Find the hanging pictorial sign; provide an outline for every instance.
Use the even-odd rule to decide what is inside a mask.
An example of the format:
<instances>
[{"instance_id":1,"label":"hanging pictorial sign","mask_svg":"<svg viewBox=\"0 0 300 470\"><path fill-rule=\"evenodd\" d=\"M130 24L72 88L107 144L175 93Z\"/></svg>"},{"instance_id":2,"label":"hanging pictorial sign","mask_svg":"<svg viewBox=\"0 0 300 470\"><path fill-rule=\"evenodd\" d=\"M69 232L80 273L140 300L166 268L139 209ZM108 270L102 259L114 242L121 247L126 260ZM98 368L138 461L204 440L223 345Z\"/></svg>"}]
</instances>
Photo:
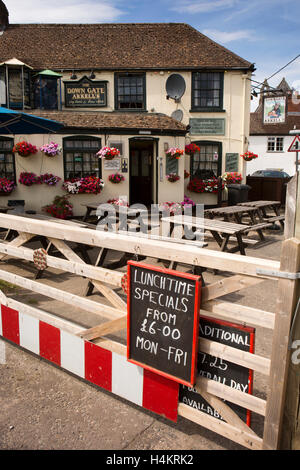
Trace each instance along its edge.
<instances>
[{"instance_id":1,"label":"hanging pictorial sign","mask_svg":"<svg viewBox=\"0 0 300 470\"><path fill-rule=\"evenodd\" d=\"M245 393L252 393L253 371L249 369L220 358L199 351L197 365L198 376L206 377ZM200 349L201 347L201 337L206 339L248 352L254 353L254 345L255 329L250 327L244 327L240 325L204 317L200 316L199 325ZM223 419L218 411L214 410L212 406L192 387L181 386L180 389L179 401L214 417L221 420ZM230 402L225 403L235 411L240 418L250 426L251 411Z\"/></svg>"},{"instance_id":2,"label":"hanging pictorial sign","mask_svg":"<svg viewBox=\"0 0 300 470\"><path fill-rule=\"evenodd\" d=\"M90 81L87 77L83 77L77 82L72 81L64 82L65 98L65 107L103 107L107 106L107 85L106 81Z\"/></svg>"},{"instance_id":3,"label":"hanging pictorial sign","mask_svg":"<svg viewBox=\"0 0 300 470\"><path fill-rule=\"evenodd\" d=\"M265 97L263 105L263 124L272 124L285 123L286 119L286 97L284 96L279 97Z\"/></svg>"},{"instance_id":4,"label":"hanging pictorial sign","mask_svg":"<svg viewBox=\"0 0 300 470\"><path fill-rule=\"evenodd\" d=\"M128 261L128 293L127 302L128 314L127 337L127 357L128 361L139 365L180 383L190 386L194 385L196 377L196 368L198 345L201 278L197 276L144 264L138 262Z\"/></svg>"},{"instance_id":5,"label":"hanging pictorial sign","mask_svg":"<svg viewBox=\"0 0 300 470\"><path fill-rule=\"evenodd\" d=\"M300 150L300 139L299 135L296 135L288 149L288 152L299 152Z\"/></svg>"}]
</instances>

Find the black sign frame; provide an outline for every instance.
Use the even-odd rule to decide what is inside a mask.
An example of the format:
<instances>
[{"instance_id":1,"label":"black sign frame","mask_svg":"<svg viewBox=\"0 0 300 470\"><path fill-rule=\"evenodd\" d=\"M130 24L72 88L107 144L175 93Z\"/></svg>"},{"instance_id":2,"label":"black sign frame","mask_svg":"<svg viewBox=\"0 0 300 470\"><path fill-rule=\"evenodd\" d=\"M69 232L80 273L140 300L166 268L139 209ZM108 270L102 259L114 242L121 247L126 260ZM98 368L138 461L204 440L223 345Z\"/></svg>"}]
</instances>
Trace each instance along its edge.
<instances>
[{"instance_id":1,"label":"black sign frame","mask_svg":"<svg viewBox=\"0 0 300 470\"><path fill-rule=\"evenodd\" d=\"M199 329L199 320L201 289L201 276L180 272L173 270L150 265L135 261L128 261L127 266L127 281L128 285L127 292L127 361L142 367L184 385L191 386L195 384L197 372L197 365ZM171 366L168 364L162 368L160 362L159 367L155 364L151 363L151 356L142 360L137 356L135 348L132 345L132 337L137 329L137 323L136 319L139 314L142 316L143 312L133 313L132 308L135 302L131 296L131 291L134 284L132 277L132 269L140 269L145 271L156 272L158 276L165 277L171 286L171 280L177 280L188 281L192 289L190 302L186 298L188 304L187 311L187 319L176 315L178 329L174 328L172 334L175 330L180 333L181 342L188 345L189 350L184 353L185 363L180 372L176 369L176 374L170 370ZM154 334L157 334L157 346L160 341L160 346L166 346L162 341L170 341L169 337L164 336L164 327L160 329L157 326ZM172 349L175 349L174 357L184 352L182 349L169 346L169 350L157 347L155 351L166 351L170 357L173 353ZM159 362L161 358L166 363L166 356L159 355L155 362ZM184 319L184 330L180 332L179 327L182 327ZM141 309L145 312L146 308L142 305ZM191 343L186 341L187 338L191 339ZM173 337L174 343L178 338ZM173 312L174 318L174 310L169 310Z\"/></svg>"},{"instance_id":2,"label":"black sign frame","mask_svg":"<svg viewBox=\"0 0 300 470\"><path fill-rule=\"evenodd\" d=\"M68 108L83 107L81 108L90 107L107 107L107 80L98 81L90 80L87 76L83 76L80 80L76 81L64 81L64 89L65 107ZM68 90L71 87L76 88L84 90L85 86L85 82L87 87L94 89L98 88L104 91L100 94L104 97L99 99L102 101L98 101L91 96L91 98L77 98L71 105L71 98L68 97Z\"/></svg>"}]
</instances>

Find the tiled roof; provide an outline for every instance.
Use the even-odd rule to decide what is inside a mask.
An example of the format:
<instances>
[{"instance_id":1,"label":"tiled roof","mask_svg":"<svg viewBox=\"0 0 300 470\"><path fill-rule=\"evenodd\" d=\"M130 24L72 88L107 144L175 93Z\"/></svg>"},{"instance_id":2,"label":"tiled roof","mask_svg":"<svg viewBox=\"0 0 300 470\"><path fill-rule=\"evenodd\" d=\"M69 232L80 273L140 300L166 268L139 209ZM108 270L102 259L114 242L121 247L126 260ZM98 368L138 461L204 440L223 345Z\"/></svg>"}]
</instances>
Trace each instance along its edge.
<instances>
[{"instance_id":1,"label":"tiled roof","mask_svg":"<svg viewBox=\"0 0 300 470\"><path fill-rule=\"evenodd\" d=\"M155 114L149 113L127 112L94 112L60 111L39 111L35 110L28 113L33 114L60 122L62 122L67 129L88 129L100 131L109 129L130 130L151 130L164 133L168 131L173 133L177 133L183 135L187 132L186 126L171 117L159 113Z\"/></svg>"},{"instance_id":2,"label":"tiled roof","mask_svg":"<svg viewBox=\"0 0 300 470\"><path fill-rule=\"evenodd\" d=\"M100 69L104 70L121 69L184 69L200 68L247 69L252 68L252 64L220 45L216 43L189 25L182 23L136 23L132 24L10 24L0 39L0 63L15 57L37 69L44 69L48 68L56 70L69 69Z\"/></svg>"}]
</instances>

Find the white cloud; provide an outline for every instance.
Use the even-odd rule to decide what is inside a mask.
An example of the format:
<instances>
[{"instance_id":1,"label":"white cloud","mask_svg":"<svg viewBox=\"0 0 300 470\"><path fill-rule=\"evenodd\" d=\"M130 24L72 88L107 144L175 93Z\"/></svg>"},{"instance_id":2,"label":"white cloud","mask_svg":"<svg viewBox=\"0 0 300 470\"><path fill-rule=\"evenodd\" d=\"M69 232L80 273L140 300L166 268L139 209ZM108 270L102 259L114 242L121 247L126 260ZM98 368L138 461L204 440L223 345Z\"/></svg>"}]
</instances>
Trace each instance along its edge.
<instances>
[{"instance_id":1,"label":"white cloud","mask_svg":"<svg viewBox=\"0 0 300 470\"><path fill-rule=\"evenodd\" d=\"M253 39L254 35L252 31L250 30L241 30L228 32L215 30L213 29L205 29L201 32L213 40L220 43L224 44L235 41L243 39L247 39L249 40Z\"/></svg>"},{"instance_id":2,"label":"white cloud","mask_svg":"<svg viewBox=\"0 0 300 470\"><path fill-rule=\"evenodd\" d=\"M182 13L190 13L190 14L211 12L217 10L231 8L237 4L239 0L214 0L210 1L204 0L179 0L174 3L170 9L177 12Z\"/></svg>"},{"instance_id":3,"label":"white cloud","mask_svg":"<svg viewBox=\"0 0 300 470\"><path fill-rule=\"evenodd\" d=\"M27 0L3 0L9 12L9 23L85 23L110 22L118 20L123 13L112 1L106 0Z\"/></svg>"}]
</instances>

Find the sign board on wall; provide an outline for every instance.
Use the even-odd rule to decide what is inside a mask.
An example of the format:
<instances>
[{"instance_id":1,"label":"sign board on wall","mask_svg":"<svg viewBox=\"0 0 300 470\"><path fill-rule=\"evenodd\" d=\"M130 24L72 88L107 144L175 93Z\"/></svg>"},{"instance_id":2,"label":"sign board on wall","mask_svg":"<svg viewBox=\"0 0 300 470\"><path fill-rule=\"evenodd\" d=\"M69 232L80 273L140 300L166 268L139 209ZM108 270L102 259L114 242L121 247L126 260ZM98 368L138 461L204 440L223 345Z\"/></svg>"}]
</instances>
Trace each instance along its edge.
<instances>
[{"instance_id":1,"label":"sign board on wall","mask_svg":"<svg viewBox=\"0 0 300 470\"><path fill-rule=\"evenodd\" d=\"M245 393L252 393L253 371L223 359L205 353L199 352L197 363L198 376L206 377ZM200 317L199 328L200 346L202 337L228 346L252 353L254 353L254 344L255 328L247 328L240 325L204 317ZM192 407L221 420L223 419L219 413L211 407L197 391L191 387L181 386L179 400L184 403ZM227 405L233 409L243 421L250 425L250 419L251 415L249 410L235 404L227 402Z\"/></svg>"},{"instance_id":2,"label":"sign board on wall","mask_svg":"<svg viewBox=\"0 0 300 470\"><path fill-rule=\"evenodd\" d=\"M65 107L102 107L107 106L107 81L92 81L86 77L82 77L78 82L68 81L64 82L65 98Z\"/></svg>"},{"instance_id":3,"label":"sign board on wall","mask_svg":"<svg viewBox=\"0 0 300 470\"><path fill-rule=\"evenodd\" d=\"M239 167L239 154L237 153L226 153L225 160L225 172L237 172Z\"/></svg>"},{"instance_id":4,"label":"sign board on wall","mask_svg":"<svg viewBox=\"0 0 300 470\"><path fill-rule=\"evenodd\" d=\"M103 159L104 164L103 168L105 169L103 170L116 170L114 171L120 170L121 166L121 162L120 158L116 158L116 156L114 159L110 160Z\"/></svg>"},{"instance_id":5,"label":"sign board on wall","mask_svg":"<svg viewBox=\"0 0 300 470\"><path fill-rule=\"evenodd\" d=\"M128 295L127 299L128 313L127 338L127 360L183 384L191 386L195 383L198 345L200 296L201 277L132 261L128 261Z\"/></svg>"},{"instance_id":6,"label":"sign board on wall","mask_svg":"<svg viewBox=\"0 0 300 470\"><path fill-rule=\"evenodd\" d=\"M189 123L190 127L190 131L189 131L191 135L225 135L225 118L190 118Z\"/></svg>"},{"instance_id":7,"label":"sign board on wall","mask_svg":"<svg viewBox=\"0 0 300 470\"><path fill-rule=\"evenodd\" d=\"M280 97L264 97L263 116L263 124L274 124L285 123L286 119L286 99L285 95Z\"/></svg>"}]
</instances>

